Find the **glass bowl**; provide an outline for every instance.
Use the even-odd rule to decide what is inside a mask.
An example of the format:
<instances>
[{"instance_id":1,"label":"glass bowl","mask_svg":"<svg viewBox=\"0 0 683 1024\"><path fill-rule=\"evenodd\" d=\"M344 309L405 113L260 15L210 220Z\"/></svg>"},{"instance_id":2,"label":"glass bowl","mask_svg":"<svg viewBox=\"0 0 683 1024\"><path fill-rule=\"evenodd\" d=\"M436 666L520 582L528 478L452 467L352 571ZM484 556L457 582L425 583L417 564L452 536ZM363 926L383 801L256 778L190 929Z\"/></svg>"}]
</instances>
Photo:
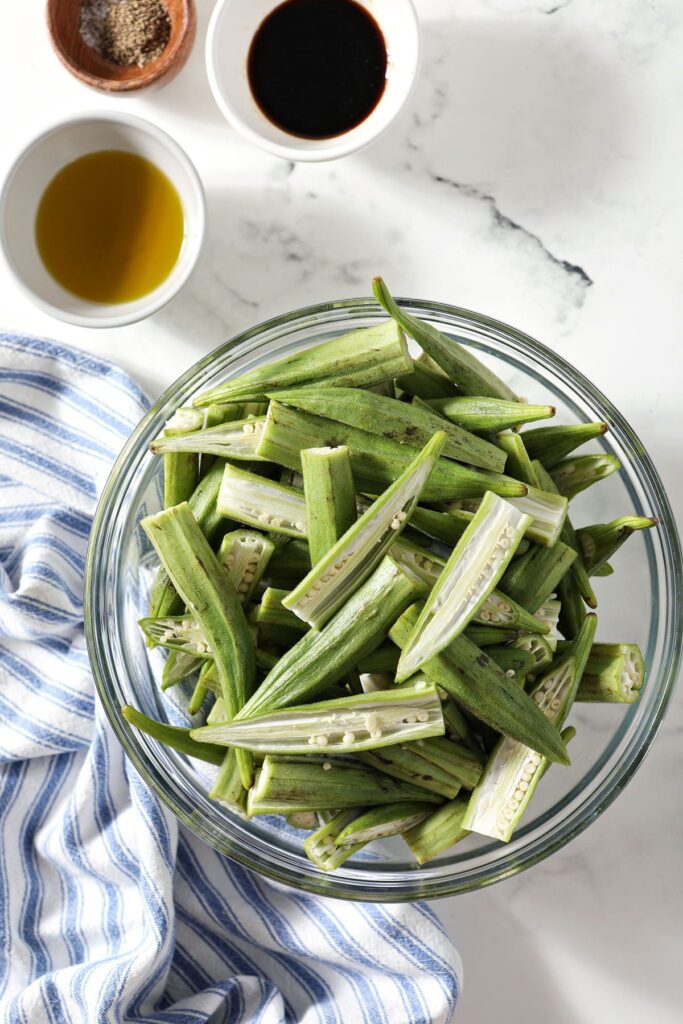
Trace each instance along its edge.
<instances>
[{"instance_id":1,"label":"glass bowl","mask_svg":"<svg viewBox=\"0 0 683 1024\"><path fill-rule=\"evenodd\" d=\"M553 767L537 790L523 822L508 845L473 835L421 869L398 838L375 846L379 855L357 856L329 875L304 858L302 834L271 818L243 819L208 799L207 769L129 727L119 714L121 704L131 703L152 716L178 723L179 706L158 688L161 653L146 648L136 621L145 611L147 581L153 557L138 521L160 507L162 464L147 449L175 408L224 379L350 329L373 324L386 316L370 298L315 305L277 318L241 334L198 362L164 393L138 425L115 464L97 509L88 556L85 603L87 642L99 696L113 728L141 776L186 826L211 846L261 874L295 887L333 897L387 901L435 898L475 889L513 875L550 855L587 827L625 787L651 744L674 689L681 652L681 551L670 506L655 468L632 429L604 395L568 363L525 334L478 314L441 304L401 299L402 305L483 356L517 392L532 402L551 402L557 406L557 422L609 421L610 431L598 444L621 459L622 471L583 493L571 505L575 526L604 522L630 512L657 516L660 527L634 535L614 559L615 576L595 580L599 602L599 640L636 642L642 646L649 672L639 702L632 706L576 705L569 719L577 728L570 768Z\"/></svg>"}]
</instances>

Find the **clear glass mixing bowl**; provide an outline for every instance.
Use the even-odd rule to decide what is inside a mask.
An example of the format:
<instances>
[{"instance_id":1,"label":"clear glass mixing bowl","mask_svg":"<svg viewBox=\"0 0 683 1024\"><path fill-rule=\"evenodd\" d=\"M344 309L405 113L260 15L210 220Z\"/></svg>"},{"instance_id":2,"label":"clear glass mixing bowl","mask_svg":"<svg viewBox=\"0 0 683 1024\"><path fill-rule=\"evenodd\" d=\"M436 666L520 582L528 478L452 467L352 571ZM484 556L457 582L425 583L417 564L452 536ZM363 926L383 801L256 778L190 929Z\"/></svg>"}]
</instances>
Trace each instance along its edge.
<instances>
[{"instance_id":1,"label":"clear glass mixing bowl","mask_svg":"<svg viewBox=\"0 0 683 1024\"><path fill-rule=\"evenodd\" d=\"M303 835L268 817L246 821L208 799L206 769L129 727L118 711L127 702L158 718L178 722L178 707L161 694L157 683L160 653L146 649L136 622L145 609L145 566L151 564L149 546L138 524L142 516L160 508L162 462L148 453L148 445L176 408L222 380L355 327L371 325L385 316L371 299L360 299L317 305L281 316L241 334L198 362L161 396L133 433L113 468L97 510L89 550L86 585L86 628L90 656L99 695L114 730L140 774L183 823L213 847L258 872L298 888L336 897L390 901L439 897L475 889L512 875L550 855L588 826L623 789L650 746L674 689L681 652L681 552L672 513L656 470L634 432L606 397L568 363L523 333L478 314L436 303L402 300L402 305L482 355L518 393L532 401L556 404L558 422L608 420L611 429L599 444L621 460L622 471L579 496L571 505L575 525L607 521L626 512L655 515L660 527L634 536L615 558L616 575L595 581L599 600L599 640L639 642L645 655L649 673L639 702L632 706L576 705L569 719L579 730L570 748L571 768L553 767L535 794L523 823L507 845L474 835L423 868L417 868L400 839L384 843L379 857L352 859L328 876L303 856Z\"/></svg>"}]
</instances>

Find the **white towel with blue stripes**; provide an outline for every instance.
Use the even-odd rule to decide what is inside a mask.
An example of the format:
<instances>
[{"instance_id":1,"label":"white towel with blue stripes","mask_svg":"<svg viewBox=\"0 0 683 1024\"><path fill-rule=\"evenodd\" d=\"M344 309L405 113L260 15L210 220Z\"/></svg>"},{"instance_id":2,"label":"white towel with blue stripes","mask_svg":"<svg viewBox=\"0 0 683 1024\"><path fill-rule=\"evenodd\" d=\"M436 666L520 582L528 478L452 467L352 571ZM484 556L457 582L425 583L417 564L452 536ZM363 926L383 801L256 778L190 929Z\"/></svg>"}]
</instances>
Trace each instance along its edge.
<instances>
[{"instance_id":1,"label":"white towel with blue stripes","mask_svg":"<svg viewBox=\"0 0 683 1024\"><path fill-rule=\"evenodd\" d=\"M434 914L423 904L399 905L347 904L298 893L260 878L209 849L181 825L139 779L110 730L95 699L83 634L83 569L89 531L97 497L117 452L146 407L145 396L117 367L67 347L42 340L0 335L0 1020L8 1024L299 1024L444 1024L452 1019L460 988L461 961Z\"/></svg>"}]
</instances>

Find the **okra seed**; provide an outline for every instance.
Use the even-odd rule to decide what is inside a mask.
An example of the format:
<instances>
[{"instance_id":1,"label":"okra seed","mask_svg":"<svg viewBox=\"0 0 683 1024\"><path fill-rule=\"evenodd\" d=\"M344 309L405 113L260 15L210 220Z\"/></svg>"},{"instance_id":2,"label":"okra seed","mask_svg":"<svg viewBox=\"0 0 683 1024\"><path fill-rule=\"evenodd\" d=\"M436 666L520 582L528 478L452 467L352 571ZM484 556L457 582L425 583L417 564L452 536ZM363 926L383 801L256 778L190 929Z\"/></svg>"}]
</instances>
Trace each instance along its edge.
<instances>
[{"instance_id":1,"label":"okra seed","mask_svg":"<svg viewBox=\"0 0 683 1024\"><path fill-rule=\"evenodd\" d=\"M316 741L319 746L323 746L327 745L328 741L328 737L325 735L321 735L317 736Z\"/></svg>"},{"instance_id":2,"label":"okra seed","mask_svg":"<svg viewBox=\"0 0 683 1024\"><path fill-rule=\"evenodd\" d=\"M322 766L325 771L329 770L332 768L332 764L328 761L325 761Z\"/></svg>"},{"instance_id":3,"label":"okra seed","mask_svg":"<svg viewBox=\"0 0 683 1024\"><path fill-rule=\"evenodd\" d=\"M508 806L510 807L510 809L514 811L518 810L519 806L519 801L514 799L510 799Z\"/></svg>"},{"instance_id":4,"label":"okra seed","mask_svg":"<svg viewBox=\"0 0 683 1024\"><path fill-rule=\"evenodd\" d=\"M515 675L515 671L512 669L508 669L505 673L506 677L512 679L513 679Z\"/></svg>"},{"instance_id":5,"label":"okra seed","mask_svg":"<svg viewBox=\"0 0 683 1024\"><path fill-rule=\"evenodd\" d=\"M378 729L371 731L370 735L372 739L378 739L382 737L382 731Z\"/></svg>"},{"instance_id":6,"label":"okra seed","mask_svg":"<svg viewBox=\"0 0 683 1024\"><path fill-rule=\"evenodd\" d=\"M417 720L420 722L427 722L429 718L429 714L425 711L422 711L417 714Z\"/></svg>"},{"instance_id":7,"label":"okra seed","mask_svg":"<svg viewBox=\"0 0 683 1024\"><path fill-rule=\"evenodd\" d=\"M343 734L343 744L351 744L355 741L355 737L354 733L348 732Z\"/></svg>"},{"instance_id":8,"label":"okra seed","mask_svg":"<svg viewBox=\"0 0 683 1024\"><path fill-rule=\"evenodd\" d=\"M427 684L424 680L419 680L415 685L415 690L420 690L425 689Z\"/></svg>"},{"instance_id":9,"label":"okra seed","mask_svg":"<svg viewBox=\"0 0 683 1024\"><path fill-rule=\"evenodd\" d=\"M295 524L296 529L303 533L306 531L306 524L300 521L297 521Z\"/></svg>"}]
</instances>

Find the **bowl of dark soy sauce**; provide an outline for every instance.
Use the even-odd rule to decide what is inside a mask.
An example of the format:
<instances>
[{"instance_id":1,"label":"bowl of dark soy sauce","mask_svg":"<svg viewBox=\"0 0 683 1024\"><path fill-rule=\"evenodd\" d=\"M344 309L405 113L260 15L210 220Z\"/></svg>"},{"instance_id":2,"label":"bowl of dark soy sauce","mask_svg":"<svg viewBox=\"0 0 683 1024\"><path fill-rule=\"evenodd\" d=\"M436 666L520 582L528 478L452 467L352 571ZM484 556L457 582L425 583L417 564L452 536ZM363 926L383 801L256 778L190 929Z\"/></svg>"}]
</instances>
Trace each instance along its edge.
<instances>
[{"instance_id":1,"label":"bowl of dark soy sauce","mask_svg":"<svg viewBox=\"0 0 683 1024\"><path fill-rule=\"evenodd\" d=\"M393 122L408 98L417 75L420 49L419 23L411 0L219 0L212 15L207 37L206 58L209 81L218 106L234 128L257 145L287 160L317 161L338 158L368 145Z\"/></svg>"}]
</instances>

